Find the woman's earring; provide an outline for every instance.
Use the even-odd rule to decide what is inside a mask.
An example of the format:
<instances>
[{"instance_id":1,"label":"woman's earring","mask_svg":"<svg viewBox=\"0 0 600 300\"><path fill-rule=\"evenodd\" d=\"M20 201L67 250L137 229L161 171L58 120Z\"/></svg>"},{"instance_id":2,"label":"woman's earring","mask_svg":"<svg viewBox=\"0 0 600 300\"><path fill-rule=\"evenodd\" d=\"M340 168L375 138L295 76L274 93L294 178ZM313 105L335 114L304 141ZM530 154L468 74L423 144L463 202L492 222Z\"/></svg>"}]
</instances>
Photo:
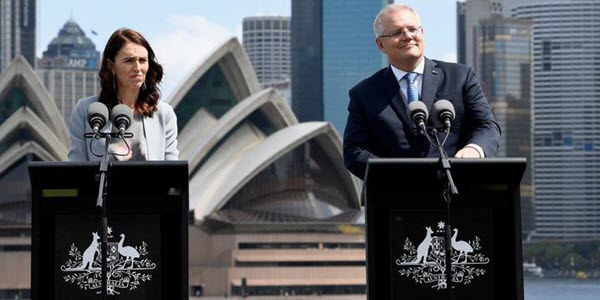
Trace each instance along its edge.
<instances>
[{"instance_id":1,"label":"woman's earring","mask_svg":"<svg viewBox=\"0 0 600 300\"><path fill-rule=\"evenodd\" d=\"M147 88L145 81L142 86L142 90L144 90L144 92Z\"/></svg>"},{"instance_id":2,"label":"woman's earring","mask_svg":"<svg viewBox=\"0 0 600 300\"><path fill-rule=\"evenodd\" d=\"M115 74L113 74L112 83L113 91L117 92L116 91L116 80L115 76L116 78Z\"/></svg>"}]
</instances>

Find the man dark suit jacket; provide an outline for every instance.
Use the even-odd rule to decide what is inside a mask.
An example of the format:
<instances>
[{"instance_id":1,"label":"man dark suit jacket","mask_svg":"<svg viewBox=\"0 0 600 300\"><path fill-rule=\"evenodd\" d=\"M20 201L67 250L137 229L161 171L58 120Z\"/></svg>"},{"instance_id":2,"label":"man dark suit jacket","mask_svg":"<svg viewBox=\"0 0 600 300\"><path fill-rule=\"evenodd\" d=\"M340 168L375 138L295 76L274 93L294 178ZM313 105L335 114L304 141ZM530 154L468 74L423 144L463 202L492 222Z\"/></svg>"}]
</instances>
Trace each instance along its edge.
<instances>
[{"instance_id":1,"label":"man dark suit jacket","mask_svg":"<svg viewBox=\"0 0 600 300\"><path fill-rule=\"evenodd\" d=\"M344 135L344 143L343 148L345 165L353 174L363 179L369 158L432 157L439 157L436 147L430 145L424 136L416 134L415 127L407 113L407 105L391 67L387 67L359 83L349 91L350 100L348 108L349 113ZM443 150L452 158L458 150L471 143L476 144L482 148L487 158L493 156L498 148L500 139L500 129L493 116L490 106L472 69L464 65L432 60L425 58L421 98L430 111L434 102L441 99L449 100L455 107L455 116L450 133ZM431 116L427 126L432 126Z\"/></svg>"}]
</instances>

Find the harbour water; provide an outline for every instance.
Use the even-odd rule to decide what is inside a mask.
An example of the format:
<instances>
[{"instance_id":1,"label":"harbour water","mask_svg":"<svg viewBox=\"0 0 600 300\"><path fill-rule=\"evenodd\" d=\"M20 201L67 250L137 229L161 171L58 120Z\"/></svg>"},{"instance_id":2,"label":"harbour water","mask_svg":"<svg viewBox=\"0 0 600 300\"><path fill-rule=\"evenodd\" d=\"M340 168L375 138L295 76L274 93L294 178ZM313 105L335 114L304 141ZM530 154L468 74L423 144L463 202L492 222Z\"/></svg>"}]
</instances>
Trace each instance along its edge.
<instances>
[{"instance_id":1,"label":"harbour water","mask_svg":"<svg viewBox=\"0 0 600 300\"><path fill-rule=\"evenodd\" d=\"M524 300L596 300L600 299L600 279L587 279L583 280L559 278L548 278L526 277L524 281Z\"/></svg>"},{"instance_id":2,"label":"harbour water","mask_svg":"<svg viewBox=\"0 0 600 300\"><path fill-rule=\"evenodd\" d=\"M525 277L524 282L524 300L600 300L600 279L590 279L580 280L572 278L551 278ZM295 296L283 297L279 296L265 297L253 297L243 298L246 300L277 300L281 299L290 300L307 300L311 299L326 300L366 300L366 295L340 295L336 296ZM236 297L227 298L219 297L197 298L191 297L190 300L238 300L242 298Z\"/></svg>"}]
</instances>

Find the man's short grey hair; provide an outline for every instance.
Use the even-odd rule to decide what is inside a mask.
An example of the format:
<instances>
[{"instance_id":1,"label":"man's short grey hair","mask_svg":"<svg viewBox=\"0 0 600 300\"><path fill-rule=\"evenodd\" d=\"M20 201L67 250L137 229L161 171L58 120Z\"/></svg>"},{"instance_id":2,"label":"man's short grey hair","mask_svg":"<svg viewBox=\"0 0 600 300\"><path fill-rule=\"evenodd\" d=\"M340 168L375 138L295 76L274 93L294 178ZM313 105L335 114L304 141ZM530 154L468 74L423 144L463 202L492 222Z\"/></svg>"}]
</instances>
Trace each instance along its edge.
<instances>
[{"instance_id":1,"label":"man's short grey hair","mask_svg":"<svg viewBox=\"0 0 600 300\"><path fill-rule=\"evenodd\" d=\"M384 30L382 18L384 14L389 13L396 12L404 10L408 10L414 13L416 17L418 23L421 24L419 16L415 9L406 5L402 4L388 4L381 10L375 18L373 25L373 29L376 37L378 37L384 34L383 32Z\"/></svg>"}]
</instances>

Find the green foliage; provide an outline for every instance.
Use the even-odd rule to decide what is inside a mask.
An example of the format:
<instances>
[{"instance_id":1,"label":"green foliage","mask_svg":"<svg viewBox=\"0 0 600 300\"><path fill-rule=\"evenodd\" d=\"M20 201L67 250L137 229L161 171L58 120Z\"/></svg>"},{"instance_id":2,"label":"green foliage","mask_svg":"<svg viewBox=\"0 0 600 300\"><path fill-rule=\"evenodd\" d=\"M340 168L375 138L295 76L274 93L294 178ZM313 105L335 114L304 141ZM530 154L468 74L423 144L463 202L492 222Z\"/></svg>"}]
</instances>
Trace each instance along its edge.
<instances>
[{"instance_id":1,"label":"green foliage","mask_svg":"<svg viewBox=\"0 0 600 300\"><path fill-rule=\"evenodd\" d=\"M584 242L546 242L528 243L523 246L523 259L527 262L533 262L545 269L574 269L583 270L600 268L600 241L588 241Z\"/></svg>"}]
</instances>

